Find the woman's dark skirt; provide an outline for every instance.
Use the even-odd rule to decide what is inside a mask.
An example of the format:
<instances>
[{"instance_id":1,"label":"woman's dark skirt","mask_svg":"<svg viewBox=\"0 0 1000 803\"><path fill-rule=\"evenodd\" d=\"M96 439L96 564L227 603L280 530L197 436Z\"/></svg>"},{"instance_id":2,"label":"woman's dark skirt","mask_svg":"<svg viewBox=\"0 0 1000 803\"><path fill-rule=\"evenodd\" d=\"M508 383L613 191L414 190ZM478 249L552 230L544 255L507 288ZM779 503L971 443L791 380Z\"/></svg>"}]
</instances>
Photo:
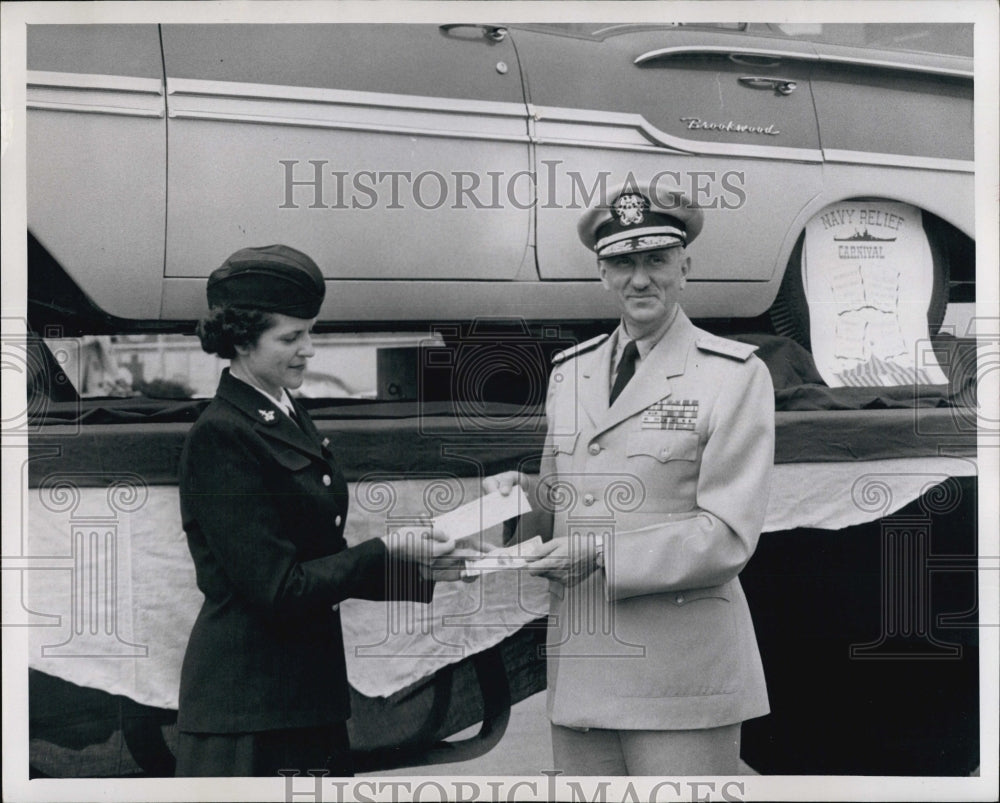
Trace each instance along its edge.
<instances>
[{"instance_id":1,"label":"woman's dark skirt","mask_svg":"<svg viewBox=\"0 0 1000 803\"><path fill-rule=\"evenodd\" d=\"M310 770L327 770L331 776L347 777L354 776L346 723L339 722L332 725L230 734L180 732L178 736L176 777L278 777L280 770L297 771L299 775L307 775Z\"/></svg>"}]
</instances>

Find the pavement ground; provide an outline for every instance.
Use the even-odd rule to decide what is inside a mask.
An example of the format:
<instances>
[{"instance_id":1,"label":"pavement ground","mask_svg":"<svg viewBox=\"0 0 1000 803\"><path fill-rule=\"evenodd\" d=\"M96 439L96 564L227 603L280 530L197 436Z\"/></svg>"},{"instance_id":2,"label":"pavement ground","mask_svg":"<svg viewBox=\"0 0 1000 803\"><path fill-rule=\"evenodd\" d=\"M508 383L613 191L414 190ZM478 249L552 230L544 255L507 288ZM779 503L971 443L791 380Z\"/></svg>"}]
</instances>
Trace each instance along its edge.
<instances>
[{"instance_id":1,"label":"pavement ground","mask_svg":"<svg viewBox=\"0 0 1000 803\"><path fill-rule=\"evenodd\" d=\"M541 691L512 706L509 723L504 735L495 747L483 756L463 762L377 772L369 775L388 776L540 776L543 770L553 770L553 763L546 706L546 692ZM478 724L456 734L452 739L466 738L475 734L479 728ZM742 761L742 774L753 775L758 774Z\"/></svg>"}]
</instances>

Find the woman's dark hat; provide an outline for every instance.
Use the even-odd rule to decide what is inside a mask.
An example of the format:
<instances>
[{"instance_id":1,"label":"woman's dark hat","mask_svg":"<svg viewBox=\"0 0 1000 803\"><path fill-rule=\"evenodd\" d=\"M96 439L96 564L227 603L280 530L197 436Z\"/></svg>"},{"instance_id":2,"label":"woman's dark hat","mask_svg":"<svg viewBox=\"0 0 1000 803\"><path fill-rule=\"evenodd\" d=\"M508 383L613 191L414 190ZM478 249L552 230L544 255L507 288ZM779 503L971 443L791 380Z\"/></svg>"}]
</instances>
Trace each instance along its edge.
<instances>
[{"instance_id":1,"label":"woman's dark hat","mask_svg":"<svg viewBox=\"0 0 1000 803\"><path fill-rule=\"evenodd\" d=\"M325 285L322 274L315 262L305 254L291 247L277 244L267 246L240 249L229 257L222 265L210 274L207 286L208 307L236 306L283 314L304 319L314 318L318 315L325 293Z\"/></svg>"},{"instance_id":2,"label":"woman's dark hat","mask_svg":"<svg viewBox=\"0 0 1000 803\"><path fill-rule=\"evenodd\" d=\"M681 188L665 183L637 184L630 183L614 188L607 196L608 202L596 205L583 215L578 224L578 234L583 244L596 253L599 259L687 244L694 240L700 232L703 224L703 211L693 204Z\"/></svg>"}]
</instances>

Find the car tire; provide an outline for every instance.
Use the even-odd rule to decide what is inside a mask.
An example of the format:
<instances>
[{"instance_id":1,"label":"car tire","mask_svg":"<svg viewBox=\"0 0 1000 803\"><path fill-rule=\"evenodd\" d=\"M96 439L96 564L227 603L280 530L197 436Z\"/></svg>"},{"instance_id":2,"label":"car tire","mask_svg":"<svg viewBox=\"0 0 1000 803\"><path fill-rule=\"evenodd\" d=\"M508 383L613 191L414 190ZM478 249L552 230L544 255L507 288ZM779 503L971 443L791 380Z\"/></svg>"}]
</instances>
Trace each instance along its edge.
<instances>
[{"instance_id":1,"label":"car tire","mask_svg":"<svg viewBox=\"0 0 1000 803\"><path fill-rule=\"evenodd\" d=\"M809 309L802 279L802 257L805 235L804 229L799 236L789 258L778 294L769 311L769 317L776 334L791 338L806 348L811 349ZM933 286L927 314L929 332L932 337L940 331L948 302L950 275L950 263L943 224L936 218L924 212L923 227L930 249L933 268Z\"/></svg>"}]
</instances>

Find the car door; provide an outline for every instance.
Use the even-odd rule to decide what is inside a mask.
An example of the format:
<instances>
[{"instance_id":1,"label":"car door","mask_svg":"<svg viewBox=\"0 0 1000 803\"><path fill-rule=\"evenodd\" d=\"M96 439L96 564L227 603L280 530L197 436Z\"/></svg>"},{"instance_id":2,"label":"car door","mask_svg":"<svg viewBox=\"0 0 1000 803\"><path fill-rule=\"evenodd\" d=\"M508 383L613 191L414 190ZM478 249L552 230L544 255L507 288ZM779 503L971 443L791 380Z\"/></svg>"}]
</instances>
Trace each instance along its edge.
<instances>
[{"instance_id":1,"label":"car door","mask_svg":"<svg viewBox=\"0 0 1000 803\"><path fill-rule=\"evenodd\" d=\"M326 320L434 318L444 293L466 293L473 302L477 282L513 280L525 266L532 274L529 203L507 203L505 181L528 175L529 155L523 94L517 60L509 38L489 25L290 25L166 25L162 26L169 115L169 193L164 314L181 316L201 303L205 276L239 247L285 242L310 254L334 283L321 316Z\"/></svg>"},{"instance_id":2,"label":"car door","mask_svg":"<svg viewBox=\"0 0 1000 803\"><path fill-rule=\"evenodd\" d=\"M596 278L593 260L577 239L575 226L582 207L591 204L595 187L625 180L630 174L641 180L661 175L664 183L679 183L706 212L706 226L692 252L694 262L685 306L695 317L748 316L765 312L777 288L770 280L781 273L797 234L792 223L821 184L821 154L809 82L809 44L751 35L745 25L575 25L511 26L524 71L539 175L539 203L537 211L538 266L542 280L583 280Z\"/></svg>"}]
</instances>

